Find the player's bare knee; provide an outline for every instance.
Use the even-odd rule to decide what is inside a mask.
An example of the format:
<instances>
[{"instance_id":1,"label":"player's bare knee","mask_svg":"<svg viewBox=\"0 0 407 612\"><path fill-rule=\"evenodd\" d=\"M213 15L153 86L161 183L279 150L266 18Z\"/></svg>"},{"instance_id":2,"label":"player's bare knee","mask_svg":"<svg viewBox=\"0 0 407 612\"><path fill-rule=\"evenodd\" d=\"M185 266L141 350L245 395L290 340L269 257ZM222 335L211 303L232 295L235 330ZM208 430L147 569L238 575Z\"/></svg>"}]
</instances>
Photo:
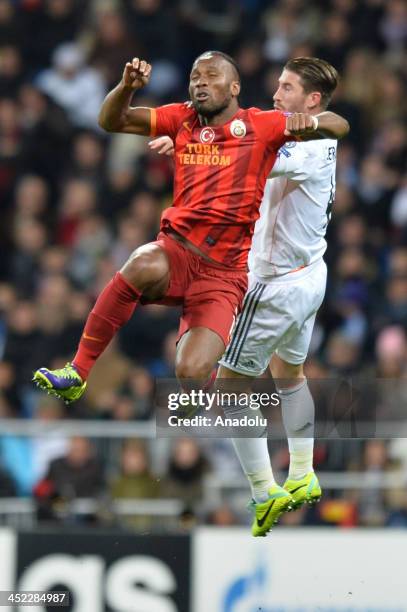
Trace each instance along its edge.
<instances>
[{"instance_id":1,"label":"player's bare knee","mask_svg":"<svg viewBox=\"0 0 407 612\"><path fill-rule=\"evenodd\" d=\"M208 360L201 356L194 357L182 358L176 362L176 375L179 380L186 379L192 379L204 381L208 379L212 371L214 364Z\"/></svg>"},{"instance_id":2,"label":"player's bare knee","mask_svg":"<svg viewBox=\"0 0 407 612\"><path fill-rule=\"evenodd\" d=\"M137 249L130 257L120 271L128 281L143 292L152 288L165 279L169 274L169 262L166 254L163 249L155 245L148 244Z\"/></svg>"}]
</instances>

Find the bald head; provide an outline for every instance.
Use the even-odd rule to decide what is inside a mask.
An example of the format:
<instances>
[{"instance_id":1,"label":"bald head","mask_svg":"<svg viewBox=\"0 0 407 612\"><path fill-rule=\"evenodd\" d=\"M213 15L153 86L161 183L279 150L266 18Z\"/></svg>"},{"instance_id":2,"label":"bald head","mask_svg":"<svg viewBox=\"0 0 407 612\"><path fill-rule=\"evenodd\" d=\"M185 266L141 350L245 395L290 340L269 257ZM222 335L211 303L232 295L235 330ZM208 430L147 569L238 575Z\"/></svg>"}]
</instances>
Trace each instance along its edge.
<instances>
[{"instance_id":1,"label":"bald head","mask_svg":"<svg viewBox=\"0 0 407 612\"><path fill-rule=\"evenodd\" d=\"M193 66L200 60L210 60L216 58L220 58L218 59L224 60L224 63L228 64L232 70L233 79L240 83L241 83L240 71L238 65L234 59L226 53L220 51L213 50L207 51L203 53L195 59Z\"/></svg>"}]
</instances>

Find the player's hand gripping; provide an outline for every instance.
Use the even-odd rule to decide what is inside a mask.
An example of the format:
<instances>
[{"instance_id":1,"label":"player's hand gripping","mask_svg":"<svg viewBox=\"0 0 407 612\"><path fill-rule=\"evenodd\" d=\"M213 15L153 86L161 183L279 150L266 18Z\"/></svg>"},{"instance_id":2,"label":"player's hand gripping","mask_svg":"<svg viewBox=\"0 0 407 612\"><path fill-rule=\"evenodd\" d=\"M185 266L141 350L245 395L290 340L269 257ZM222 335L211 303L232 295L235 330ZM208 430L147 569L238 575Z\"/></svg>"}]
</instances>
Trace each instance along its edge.
<instances>
[{"instance_id":1,"label":"player's hand gripping","mask_svg":"<svg viewBox=\"0 0 407 612\"><path fill-rule=\"evenodd\" d=\"M138 90L147 85L149 80L152 68L151 65L144 60L140 60L139 58L133 58L132 62L127 62L124 69L122 78L122 82L124 86L129 87L134 90Z\"/></svg>"},{"instance_id":2,"label":"player's hand gripping","mask_svg":"<svg viewBox=\"0 0 407 612\"><path fill-rule=\"evenodd\" d=\"M148 143L149 148L154 151L161 155L173 156L174 152L174 144L172 140L169 136L163 136L157 138L153 140Z\"/></svg>"},{"instance_id":3,"label":"player's hand gripping","mask_svg":"<svg viewBox=\"0 0 407 612\"><path fill-rule=\"evenodd\" d=\"M317 120L311 115L307 113L293 113L286 117L286 124L285 135L290 135L301 136L309 134L314 132L317 130L318 124Z\"/></svg>"}]
</instances>

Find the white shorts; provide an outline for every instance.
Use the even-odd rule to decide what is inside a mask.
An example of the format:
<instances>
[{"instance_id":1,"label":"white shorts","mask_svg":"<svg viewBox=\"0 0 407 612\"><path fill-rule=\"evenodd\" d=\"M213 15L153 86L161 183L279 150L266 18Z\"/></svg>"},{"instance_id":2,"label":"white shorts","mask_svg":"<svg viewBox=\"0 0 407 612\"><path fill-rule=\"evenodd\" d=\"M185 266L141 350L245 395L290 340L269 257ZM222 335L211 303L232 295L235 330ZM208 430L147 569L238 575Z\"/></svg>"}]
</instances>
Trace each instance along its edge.
<instances>
[{"instance_id":1,"label":"white shorts","mask_svg":"<svg viewBox=\"0 0 407 612\"><path fill-rule=\"evenodd\" d=\"M317 311L321 305L325 294L327 274L326 263L321 259L305 268L283 276L260 280L253 273L249 273L249 283L242 310L237 321L231 341L219 363L234 371L251 376L258 376L266 371L273 353L277 354L285 361L294 365L302 364L305 360L308 352Z\"/></svg>"}]
</instances>

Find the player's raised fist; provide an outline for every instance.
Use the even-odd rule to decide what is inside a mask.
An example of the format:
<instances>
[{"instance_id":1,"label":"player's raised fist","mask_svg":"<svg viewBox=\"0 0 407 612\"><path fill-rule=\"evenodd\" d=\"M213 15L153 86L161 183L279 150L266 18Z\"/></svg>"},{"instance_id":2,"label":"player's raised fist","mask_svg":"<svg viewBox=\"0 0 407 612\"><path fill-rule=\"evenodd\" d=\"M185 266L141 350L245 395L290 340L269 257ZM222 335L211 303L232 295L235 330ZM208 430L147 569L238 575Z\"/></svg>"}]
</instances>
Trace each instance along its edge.
<instances>
[{"instance_id":1,"label":"player's raised fist","mask_svg":"<svg viewBox=\"0 0 407 612\"><path fill-rule=\"evenodd\" d=\"M295 135L299 136L311 133L317 130L317 121L313 117L313 116L307 113L293 113L286 117L286 124L285 135Z\"/></svg>"},{"instance_id":2,"label":"player's raised fist","mask_svg":"<svg viewBox=\"0 0 407 612\"><path fill-rule=\"evenodd\" d=\"M139 58L133 58L132 62L127 62L124 69L122 78L122 82L126 87L130 87L135 90L139 89L147 85L150 77L152 66L144 60L140 60Z\"/></svg>"}]
</instances>

